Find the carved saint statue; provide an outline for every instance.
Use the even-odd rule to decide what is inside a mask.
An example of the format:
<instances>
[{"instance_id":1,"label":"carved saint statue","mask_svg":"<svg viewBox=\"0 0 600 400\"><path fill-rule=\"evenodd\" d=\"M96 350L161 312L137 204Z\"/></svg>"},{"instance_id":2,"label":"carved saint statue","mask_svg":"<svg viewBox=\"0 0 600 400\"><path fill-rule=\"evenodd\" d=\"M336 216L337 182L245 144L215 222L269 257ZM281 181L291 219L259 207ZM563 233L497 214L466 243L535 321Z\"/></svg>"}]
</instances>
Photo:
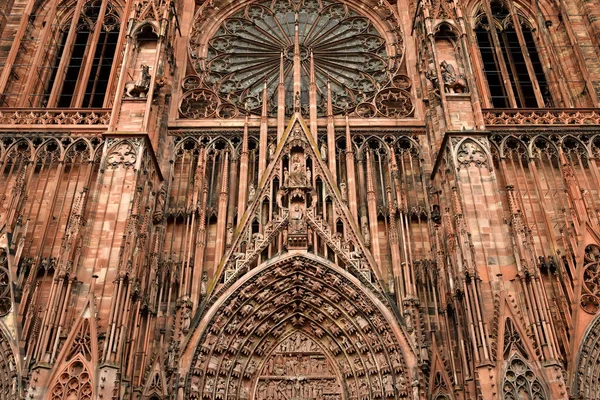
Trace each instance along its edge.
<instances>
[{"instance_id":1,"label":"carved saint statue","mask_svg":"<svg viewBox=\"0 0 600 400\"><path fill-rule=\"evenodd\" d=\"M226 242L227 246L230 246L232 242L233 238L234 230L233 225L230 221L227 226L227 235Z\"/></svg>"},{"instance_id":2,"label":"carved saint statue","mask_svg":"<svg viewBox=\"0 0 600 400\"><path fill-rule=\"evenodd\" d=\"M188 307L184 307L181 318L182 322L182 330L183 334L188 332L190 328L191 318L191 311Z\"/></svg>"},{"instance_id":3,"label":"carved saint statue","mask_svg":"<svg viewBox=\"0 0 600 400\"><path fill-rule=\"evenodd\" d=\"M346 202L347 200L347 188L345 182L342 181L339 186L341 194L342 201Z\"/></svg>"},{"instance_id":4,"label":"carved saint statue","mask_svg":"<svg viewBox=\"0 0 600 400\"><path fill-rule=\"evenodd\" d=\"M297 203L294 207L292 217L292 219L297 220L298 220L302 219L303 214L302 210L298 204Z\"/></svg>"},{"instance_id":5,"label":"carved saint statue","mask_svg":"<svg viewBox=\"0 0 600 400\"><path fill-rule=\"evenodd\" d=\"M294 98L294 111L296 112L300 112L301 110L301 97L300 92L296 92Z\"/></svg>"},{"instance_id":6,"label":"carved saint statue","mask_svg":"<svg viewBox=\"0 0 600 400\"><path fill-rule=\"evenodd\" d=\"M283 187L288 187L289 183L289 172L287 168L288 167L284 167L283 174Z\"/></svg>"},{"instance_id":7,"label":"carved saint statue","mask_svg":"<svg viewBox=\"0 0 600 400\"><path fill-rule=\"evenodd\" d=\"M320 154L321 158L323 161L327 161L327 153L328 149L326 144L324 140L321 144L320 150Z\"/></svg>"},{"instance_id":8,"label":"carved saint statue","mask_svg":"<svg viewBox=\"0 0 600 400\"><path fill-rule=\"evenodd\" d=\"M292 163L290 177L289 181L291 187L301 187L306 185L306 174L303 168L300 156L299 154L295 154L292 159ZM284 181L285 183L285 176Z\"/></svg>"},{"instance_id":9,"label":"carved saint statue","mask_svg":"<svg viewBox=\"0 0 600 400\"><path fill-rule=\"evenodd\" d=\"M271 142L268 147L268 156L269 160L273 160L276 148L276 147L274 143L275 142Z\"/></svg>"},{"instance_id":10,"label":"carved saint statue","mask_svg":"<svg viewBox=\"0 0 600 400\"><path fill-rule=\"evenodd\" d=\"M162 221L164 215L166 199L166 187L167 186L163 185L157 195L156 201L155 210L153 214L153 222L158 223Z\"/></svg>"},{"instance_id":11,"label":"carved saint statue","mask_svg":"<svg viewBox=\"0 0 600 400\"><path fill-rule=\"evenodd\" d=\"M370 246L370 239L371 241L368 223L366 220L363 220L361 226L362 233L365 241L365 245L368 246Z\"/></svg>"},{"instance_id":12,"label":"carved saint statue","mask_svg":"<svg viewBox=\"0 0 600 400\"><path fill-rule=\"evenodd\" d=\"M306 176L305 174L306 184L309 186L311 186L312 182L311 177L311 171L307 166L306 171Z\"/></svg>"},{"instance_id":13,"label":"carved saint statue","mask_svg":"<svg viewBox=\"0 0 600 400\"><path fill-rule=\"evenodd\" d=\"M249 189L248 202L249 202L253 201L256 194L256 190L254 186L255 185L251 183L249 187Z\"/></svg>"},{"instance_id":14,"label":"carved saint statue","mask_svg":"<svg viewBox=\"0 0 600 400\"><path fill-rule=\"evenodd\" d=\"M279 189L276 194L276 203L278 207L280 210L283 209L283 201L282 203L283 196L285 193L283 189Z\"/></svg>"}]
</instances>

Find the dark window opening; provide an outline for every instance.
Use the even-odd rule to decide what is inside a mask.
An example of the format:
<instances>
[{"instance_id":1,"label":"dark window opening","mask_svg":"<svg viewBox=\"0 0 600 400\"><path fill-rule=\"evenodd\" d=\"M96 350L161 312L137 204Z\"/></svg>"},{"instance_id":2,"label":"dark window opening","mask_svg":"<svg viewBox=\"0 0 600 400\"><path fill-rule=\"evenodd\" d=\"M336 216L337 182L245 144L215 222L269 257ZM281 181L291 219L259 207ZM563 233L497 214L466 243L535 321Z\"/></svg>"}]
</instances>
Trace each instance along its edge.
<instances>
[{"instance_id":1,"label":"dark window opening","mask_svg":"<svg viewBox=\"0 0 600 400\"><path fill-rule=\"evenodd\" d=\"M509 107L509 101L502 80L501 74L492 43L490 32L481 25L477 27L476 32L477 39L483 62L484 72L487 80L491 95L492 101L494 107L503 108Z\"/></svg>"},{"instance_id":2,"label":"dark window opening","mask_svg":"<svg viewBox=\"0 0 600 400\"><path fill-rule=\"evenodd\" d=\"M103 1L95 0L85 4L78 19L77 32L72 43L67 44L69 21L62 23L62 31L57 37L56 43L45 55L45 66L39 74L39 79L43 79L44 75L48 77L44 88L41 103L35 103L45 107L103 107L106 95L117 48L120 27L118 17L113 11L109 3L102 19L98 19ZM97 38L97 42L93 44L94 28L101 24L101 30ZM57 95L50 105L50 99L53 92ZM62 61L65 68L59 76ZM68 57L65 63L64 57Z\"/></svg>"},{"instance_id":3,"label":"dark window opening","mask_svg":"<svg viewBox=\"0 0 600 400\"><path fill-rule=\"evenodd\" d=\"M483 63L483 68L488 84L493 107L504 108L514 104L518 107L532 108L553 106L553 102L531 29L525 25L520 26L523 36L523 44L516 30L512 23L513 17L507 9L499 2L492 2L491 7L493 21L489 22L485 15L480 19L475 31ZM497 33L498 49L494 48L493 29ZM544 104L539 104L539 96L536 92L536 85L539 89ZM503 76L501 65L503 61L506 68L506 80ZM511 86L512 96L508 93L507 84ZM528 62L532 70L528 69Z\"/></svg>"},{"instance_id":4,"label":"dark window opening","mask_svg":"<svg viewBox=\"0 0 600 400\"><path fill-rule=\"evenodd\" d=\"M75 41L63 83L62 89L57 103L58 107L70 107L74 95L87 45L90 32L85 28L77 33Z\"/></svg>"}]
</instances>

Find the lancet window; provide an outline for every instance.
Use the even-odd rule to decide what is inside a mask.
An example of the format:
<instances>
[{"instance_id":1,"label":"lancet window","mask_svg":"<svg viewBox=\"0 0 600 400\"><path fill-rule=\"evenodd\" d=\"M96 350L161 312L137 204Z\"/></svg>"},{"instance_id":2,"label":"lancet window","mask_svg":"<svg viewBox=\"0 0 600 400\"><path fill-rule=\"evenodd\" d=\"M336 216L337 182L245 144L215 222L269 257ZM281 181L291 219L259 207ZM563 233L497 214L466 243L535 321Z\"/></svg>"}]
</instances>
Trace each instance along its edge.
<instances>
[{"instance_id":1,"label":"lancet window","mask_svg":"<svg viewBox=\"0 0 600 400\"><path fill-rule=\"evenodd\" d=\"M534 35L535 29L518 13L513 5L498 1L492 1L488 9L483 9L476 18L475 33L481 55L483 71L487 81L492 106L506 108L512 107L527 108L548 107L553 105L552 99L537 49Z\"/></svg>"},{"instance_id":2,"label":"lancet window","mask_svg":"<svg viewBox=\"0 0 600 400\"><path fill-rule=\"evenodd\" d=\"M54 4L48 5L44 12L37 15L38 19L33 22L36 27L37 44L35 50L31 49L31 57L15 62L7 87L0 88L3 92L3 106L40 107L102 107L107 105L106 95L108 91L120 29L120 20L116 7L116 3L108 0L78 0L78 5L73 7L74 13L64 14L64 7Z\"/></svg>"}]
</instances>

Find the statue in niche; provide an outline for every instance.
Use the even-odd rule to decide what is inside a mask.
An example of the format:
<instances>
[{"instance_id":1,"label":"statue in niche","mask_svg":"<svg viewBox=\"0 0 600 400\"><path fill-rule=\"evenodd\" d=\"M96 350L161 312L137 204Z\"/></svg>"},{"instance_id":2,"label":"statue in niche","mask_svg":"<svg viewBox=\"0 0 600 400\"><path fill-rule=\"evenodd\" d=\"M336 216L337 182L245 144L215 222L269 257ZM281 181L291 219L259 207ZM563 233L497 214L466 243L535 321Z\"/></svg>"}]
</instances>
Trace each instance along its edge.
<instances>
[{"instance_id":1,"label":"statue in niche","mask_svg":"<svg viewBox=\"0 0 600 400\"><path fill-rule=\"evenodd\" d=\"M165 209L167 191L166 190L166 186L162 185L160 190L157 195L156 200L155 210L153 214L153 222L156 224L161 222L163 218Z\"/></svg>"},{"instance_id":2,"label":"statue in niche","mask_svg":"<svg viewBox=\"0 0 600 400\"><path fill-rule=\"evenodd\" d=\"M328 150L325 142L324 140L321 144L320 149L320 154L322 161L327 161L327 152Z\"/></svg>"},{"instance_id":3,"label":"statue in niche","mask_svg":"<svg viewBox=\"0 0 600 400\"><path fill-rule=\"evenodd\" d=\"M303 213L301 208L297 203L294 207L292 215L292 219L296 220L300 220L302 219Z\"/></svg>"},{"instance_id":4,"label":"statue in niche","mask_svg":"<svg viewBox=\"0 0 600 400\"><path fill-rule=\"evenodd\" d=\"M249 187L249 191L248 200L249 203L253 201L256 194L256 190L254 186L255 185L251 183Z\"/></svg>"},{"instance_id":5,"label":"statue in niche","mask_svg":"<svg viewBox=\"0 0 600 400\"><path fill-rule=\"evenodd\" d=\"M227 232L226 243L227 247L230 247L232 243L233 239L234 231L233 225L230 221L227 226Z\"/></svg>"},{"instance_id":6,"label":"statue in niche","mask_svg":"<svg viewBox=\"0 0 600 400\"><path fill-rule=\"evenodd\" d=\"M278 189L277 193L276 194L276 203L279 209L281 210L284 208L283 205L283 197L285 193L286 192L282 189Z\"/></svg>"},{"instance_id":7,"label":"statue in niche","mask_svg":"<svg viewBox=\"0 0 600 400\"><path fill-rule=\"evenodd\" d=\"M466 79L464 75L456 73L455 67L451 64L444 60L440 64L441 73L445 91L447 93L465 93L467 86Z\"/></svg>"},{"instance_id":8,"label":"statue in niche","mask_svg":"<svg viewBox=\"0 0 600 400\"><path fill-rule=\"evenodd\" d=\"M314 215L316 208L318 200L318 196L317 192L313 187L310 192L311 200L311 204L310 206L313 211L313 215Z\"/></svg>"},{"instance_id":9,"label":"statue in niche","mask_svg":"<svg viewBox=\"0 0 600 400\"><path fill-rule=\"evenodd\" d=\"M188 333L190 328L191 318L191 312L190 308L186 306L183 310L182 312L181 319L182 332L184 333Z\"/></svg>"},{"instance_id":10,"label":"statue in niche","mask_svg":"<svg viewBox=\"0 0 600 400\"><path fill-rule=\"evenodd\" d=\"M288 170L287 167L284 167L283 174L283 187L288 187L289 185L289 175L290 175Z\"/></svg>"},{"instance_id":11,"label":"statue in niche","mask_svg":"<svg viewBox=\"0 0 600 400\"><path fill-rule=\"evenodd\" d=\"M312 179L311 181L312 176L311 171L307 166L306 171L306 176L305 174L306 180L306 184L307 186L311 186L312 184Z\"/></svg>"},{"instance_id":12,"label":"statue in niche","mask_svg":"<svg viewBox=\"0 0 600 400\"><path fill-rule=\"evenodd\" d=\"M268 147L268 157L270 161L273 160L276 148L276 147L274 143L275 142L271 142Z\"/></svg>"},{"instance_id":13,"label":"statue in niche","mask_svg":"<svg viewBox=\"0 0 600 400\"><path fill-rule=\"evenodd\" d=\"M297 112L301 112L301 97L300 92L296 92L294 98L294 111Z\"/></svg>"},{"instance_id":14,"label":"statue in niche","mask_svg":"<svg viewBox=\"0 0 600 400\"><path fill-rule=\"evenodd\" d=\"M432 85L433 89L433 93L436 98L439 98L440 96L439 80L435 69L431 63L430 69L428 69L425 73L425 75L426 79L430 81Z\"/></svg>"},{"instance_id":15,"label":"statue in niche","mask_svg":"<svg viewBox=\"0 0 600 400\"><path fill-rule=\"evenodd\" d=\"M144 98L147 96L150 86L151 77L149 71L149 66L142 63L140 73L137 80L128 82L125 85L125 96L129 98Z\"/></svg>"},{"instance_id":16,"label":"statue in niche","mask_svg":"<svg viewBox=\"0 0 600 400\"><path fill-rule=\"evenodd\" d=\"M370 246L370 242L371 238L370 236L368 224L366 220L363 220L361 226L362 234L364 238L365 244L368 248Z\"/></svg>"},{"instance_id":17,"label":"statue in niche","mask_svg":"<svg viewBox=\"0 0 600 400\"><path fill-rule=\"evenodd\" d=\"M292 164L290 177L290 181L291 185L295 186L299 186L303 184L304 178L304 172L301 163L300 156L297 154L295 154L292 159Z\"/></svg>"},{"instance_id":18,"label":"statue in niche","mask_svg":"<svg viewBox=\"0 0 600 400\"><path fill-rule=\"evenodd\" d=\"M340 188L341 195L342 201L346 202L347 200L347 189L346 185L344 181L342 181L339 186Z\"/></svg>"}]
</instances>

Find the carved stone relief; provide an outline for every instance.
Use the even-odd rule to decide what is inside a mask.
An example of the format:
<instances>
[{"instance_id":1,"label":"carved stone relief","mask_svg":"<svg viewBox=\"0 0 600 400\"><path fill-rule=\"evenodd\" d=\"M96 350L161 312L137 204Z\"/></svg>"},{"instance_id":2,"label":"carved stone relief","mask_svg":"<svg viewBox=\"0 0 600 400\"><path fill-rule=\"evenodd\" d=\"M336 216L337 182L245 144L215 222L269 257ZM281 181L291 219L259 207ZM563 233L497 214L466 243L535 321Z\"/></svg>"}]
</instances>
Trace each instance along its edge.
<instances>
[{"instance_id":1,"label":"carved stone relief","mask_svg":"<svg viewBox=\"0 0 600 400\"><path fill-rule=\"evenodd\" d=\"M219 307L197 346L186 390L191 398L219 399L224 398L280 399L295 398L352 399L397 397L404 398L408 396L406 368L400 346L380 312L371 305L372 300L346 278L318 263L303 257L294 257L289 260L280 262L265 270L244 284Z\"/></svg>"}]
</instances>

